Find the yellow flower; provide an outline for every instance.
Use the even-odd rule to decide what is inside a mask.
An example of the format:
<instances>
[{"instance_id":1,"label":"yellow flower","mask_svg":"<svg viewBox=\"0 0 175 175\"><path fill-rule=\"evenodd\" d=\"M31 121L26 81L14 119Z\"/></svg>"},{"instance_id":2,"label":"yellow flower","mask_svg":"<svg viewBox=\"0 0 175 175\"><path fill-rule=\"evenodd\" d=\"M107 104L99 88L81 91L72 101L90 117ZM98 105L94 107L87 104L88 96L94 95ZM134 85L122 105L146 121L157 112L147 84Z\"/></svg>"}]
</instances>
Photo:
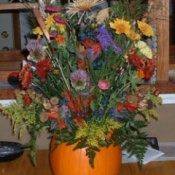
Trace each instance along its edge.
<instances>
[{"instance_id":1,"label":"yellow flower","mask_svg":"<svg viewBox=\"0 0 175 175\"><path fill-rule=\"evenodd\" d=\"M33 34L38 35L38 38L36 39L41 39L41 37L43 34L43 32L41 28L39 27L37 27L33 29Z\"/></svg>"},{"instance_id":2,"label":"yellow flower","mask_svg":"<svg viewBox=\"0 0 175 175\"><path fill-rule=\"evenodd\" d=\"M58 27L60 33L63 33L65 30L66 26L63 24L56 23L54 19L53 20L53 16L58 14L59 13L55 13L51 15L46 18L45 23L47 30L49 30L49 29L53 31L55 30L56 31Z\"/></svg>"},{"instance_id":3,"label":"yellow flower","mask_svg":"<svg viewBox=\"0 0 175 175\"><path fill-rule=\"evenodd\" d=\"M150 37L154 35L154 32L151 26L146 23L141 21L137 21L138 27L142 33L146 36Z\"/></svg>"},{"instance_id":4,"label":"yellow flower","mask_svg":"<svg viewBox=\"0 0 175 175\"><path fill-rule=\"evenodd\" d=\"M53 15L49 15L45 20L45 23L47 30L53 26L55 22L55 20L53 18L54 13Z\"/></svg>"},{"instance_id":5,"label":"yellow flower","mask_svg":"<svg viewBox=\"0 0 175 175\"><path fill-rule=\"evenodd\" d=\"M122 33L126 34L129 33L131 26L129 22L130 21L122 20L124 19L119 19L117 18L114 22L113 24L111 21L110 26L111 28L116 30L117 35L118 34L122 34Z\"/></svg>"},{"instance_id":6,"label":"yellow flower","mask_svg":"<svg viewBox=\"0 0 175 175\"><path fill-rule=\"evenodd\" d=\"M57 27L58 27L60 32L63 33L65 31L66 27L64 24L59 24L58 22Z\"/></svg>"},{"instance_id":7,"label":"yellow flower","mask_svg":"<svg viewBox=\"0 0 175 175\"><path fill-rule=\"evenodd\" d=\"M131 40L135 41L140 39L140 35L139 34L132 30L130 30L127 34L127 35Z\"/></svg>"}]
</instances>

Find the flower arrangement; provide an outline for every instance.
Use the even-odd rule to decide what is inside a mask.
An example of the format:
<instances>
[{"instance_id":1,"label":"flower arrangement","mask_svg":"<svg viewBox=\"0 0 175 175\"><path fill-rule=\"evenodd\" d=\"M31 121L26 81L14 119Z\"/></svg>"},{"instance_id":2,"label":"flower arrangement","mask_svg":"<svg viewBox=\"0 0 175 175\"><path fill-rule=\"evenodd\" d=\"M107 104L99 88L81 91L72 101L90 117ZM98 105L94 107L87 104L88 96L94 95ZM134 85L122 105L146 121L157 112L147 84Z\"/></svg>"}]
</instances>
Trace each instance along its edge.
<instances>
[{"instance_id":1,"label":"flower arrangement","mask_svg":"<svg viewBox=\"0 0 175 175\"><path fill-rule=\"evenodd\" d=\"M55 137L58 145L64 142L71 144L76 143L75 149L86 147L87 153L92 166L95 154L102 146L116 145L120 144L123 149L127 150L130 155L135 154L141 164L148 144L145 138L147 134L141 129L148 125L151 117L158 119L158 115L154 108L162 102L157 89L144 84L151 79L155 72L156 68L156 54L147 42L147 38L151 38L156 35L147 12L150 10L150 6L142 0L123 1L119 0L109 8L104 0L75 0L63 6L59 3L52 0L50 4L46 4L42 9L45 28L50 37L46 38L42 29L39 25L33 29L34 38L29 38L26 47L28 51L27 62L19 73L19 77L21 89L16 91L16 98L17 102L1 108L2 112L11 118L14 129L20 136L27 131L31 134L31 138L28 144L31 148L31 155L34 157L37 148L36 144L37 136L44 130L49 130L51 137Z\"/></svg>"}]
</instances>

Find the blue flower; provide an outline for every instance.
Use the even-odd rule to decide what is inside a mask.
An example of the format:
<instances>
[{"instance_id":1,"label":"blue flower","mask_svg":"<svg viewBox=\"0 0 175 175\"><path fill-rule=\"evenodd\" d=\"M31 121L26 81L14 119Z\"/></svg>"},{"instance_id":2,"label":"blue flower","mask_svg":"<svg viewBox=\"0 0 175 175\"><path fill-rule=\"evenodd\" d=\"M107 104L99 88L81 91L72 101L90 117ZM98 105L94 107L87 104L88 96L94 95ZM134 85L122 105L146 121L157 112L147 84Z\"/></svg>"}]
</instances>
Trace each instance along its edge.
<instances>
[{"instance_id":1,"label":"blue flower","mask_svg":"<svg viewBox=\"0 0 175 175\"><path fill-rule=\"evenodd\" d=\"M111 38L110 34L108 32L105 27L99 27L98 29L99 35L98 33L97 38L101 45L104 50L107 51L110 46L112 46L114 50L115 51L119 53L120 55L122 52L121 48L118 47Z\"/></svg>"}]
</instances>

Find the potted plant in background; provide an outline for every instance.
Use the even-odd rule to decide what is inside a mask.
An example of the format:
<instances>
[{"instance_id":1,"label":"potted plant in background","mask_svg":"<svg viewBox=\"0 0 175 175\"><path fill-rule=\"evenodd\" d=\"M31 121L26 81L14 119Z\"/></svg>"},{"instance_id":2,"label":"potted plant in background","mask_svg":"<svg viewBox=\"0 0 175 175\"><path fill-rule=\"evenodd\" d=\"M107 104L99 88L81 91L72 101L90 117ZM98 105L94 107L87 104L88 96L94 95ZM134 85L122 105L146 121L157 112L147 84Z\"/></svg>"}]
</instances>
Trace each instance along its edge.
<instances>
[{"instance_id":1,"label":"potted plant in background","mask_svg":"<svg viewBox=\"0 0 175 175\"><path fill-rule=\"evenodd\" d=\"M26 47L28 51L27 62L19 73L19 78L21 85L21 89L16 91L16 102L4 107L1 107L1 111L11 119L14 131L21 136L27 131L31 134L31 138L27 145L31 147L31 154L34 163L36 163L35 156L37 149L36 142L39 135L44 130L48 130L52 139L51 150L51 166L55 175L59 174L64 175L92 175L105 174L116 175L121 163L121 152L120 148L125 150L131 155L135 155L140 163L142 163L148 144L145 138L148 135L141 129L148 125L151 117L158 119L158 113L153 109L161 103L161 98L159 97L158 90L148 85L143 85L155 74L156 66L156 54L147 42L147 38L152 38L155 34L148 13L150 6L142 0L137 0L125 1L119 0L109 8L104 0L75 0L63 6L54 0L49 3L41 3L40 9L45 26L43 31L39 25L33 29L34 38L28 38ZM47 31L49 38L43 36Z\"/></svg>"}]
</instances>

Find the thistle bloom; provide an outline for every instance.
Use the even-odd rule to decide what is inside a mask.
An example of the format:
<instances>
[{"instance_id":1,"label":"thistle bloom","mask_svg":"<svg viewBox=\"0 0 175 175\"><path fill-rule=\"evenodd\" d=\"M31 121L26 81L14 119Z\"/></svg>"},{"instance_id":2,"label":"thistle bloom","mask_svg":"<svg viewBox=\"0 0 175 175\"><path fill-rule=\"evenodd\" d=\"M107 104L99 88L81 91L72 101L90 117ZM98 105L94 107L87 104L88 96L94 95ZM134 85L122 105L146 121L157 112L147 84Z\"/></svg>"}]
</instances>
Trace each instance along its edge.
<instances>
[{"instance_id":1,"label":"thistle bloom","mask_svg":"<svg viewBox=\"0 0 175 175\"><path fill-rule=\"evenodd\" d=\"M98 82L98 86L101 90L105 90L109 89L110 85L109 81L105 80L101 80Z\"/></svg>"},{"instance_id":2,"label":"thistle bloom","mask_svg":"<svg viewBox=\"0 0 175 175\"><path fill-rule=\"evenodd\" d=\"M29 54L27 58L32 61L37 62L40 60L44 59L46 54L45 55L45 51L39 40L29 39L28 40L28 45L27 43L26 47L30 54Z\"/></svg>"},{"instance_id":3,"label":"thistle bloom","mask_svg":"<svg viewBox=\"0 0 175 175\"><path fill-rule=\"evenodd\" d=\"M28 38L26 47L29 52L32 52L37 48L41 46L42 47L40 44L39 40L33 39L29 39Z\"/></svg>"},{"instance_id":4,"label":"thistle bloom","mask_svg":"<svg viewBox=\"0 0 175 175\"><path fill-rule=\"evenodd\" d=\"M77 69L79 70L75 70L71 75L70 78L72 86L77 90L81 90L86 89L84 88L88 85L89 79L89 77L86 71L85 70Z\"/></svg>"}]
</instances>

